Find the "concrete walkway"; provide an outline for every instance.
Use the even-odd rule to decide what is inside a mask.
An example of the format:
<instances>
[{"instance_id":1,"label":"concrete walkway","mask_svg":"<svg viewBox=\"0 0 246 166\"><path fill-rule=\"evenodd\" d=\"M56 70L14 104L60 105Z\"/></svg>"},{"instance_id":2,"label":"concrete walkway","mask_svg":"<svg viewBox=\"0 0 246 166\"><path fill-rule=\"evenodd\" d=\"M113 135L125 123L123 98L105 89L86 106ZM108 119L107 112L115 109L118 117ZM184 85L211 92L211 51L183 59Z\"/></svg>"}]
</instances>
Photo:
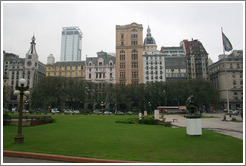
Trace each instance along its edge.
<instances>
[{"instance_id":1,"label":"concrete walkway","mask_svg":"<svg viewBox=\"0 0 246 166\"><path fill-rule=\"evenodd\" d=\"M243 139L243 122L234 122L230 120L233 118L235 118L239 120L242 120L241 116L232 115L231 118L228 114L226 117L226 120L228 121L222 121L222 118L223 114L205 114L205 116L213 116L217 118L202 118L202 128L218 132L223 134L232 136L236 138ZM166 118L166 121L171 121L175 128L176 127L186 127L186 118L183 116L185 115L164 115L164 118Z\"/></svg>"}]
</instances>

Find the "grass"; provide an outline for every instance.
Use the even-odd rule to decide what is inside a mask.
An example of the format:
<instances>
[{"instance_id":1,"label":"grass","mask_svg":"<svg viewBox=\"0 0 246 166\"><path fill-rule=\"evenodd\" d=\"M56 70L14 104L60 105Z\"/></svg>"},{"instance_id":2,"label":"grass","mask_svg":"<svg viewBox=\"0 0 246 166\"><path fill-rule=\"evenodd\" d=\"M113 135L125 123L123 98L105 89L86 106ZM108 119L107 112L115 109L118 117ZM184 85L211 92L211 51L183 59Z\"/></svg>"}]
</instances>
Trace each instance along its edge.
<instances>
[{"instance_id":1,"label":"grass","mask_svg":"<svg viewBox=\"0 0 246 166\"><path fill-rule=\"evenodd\" d=\"M14 144L14 138L17 132L17 126L3 126L3 149L7 150L31 152L63 155L84 157L108 159L154 162L169 163L243 163L243 141L239 139L224 135L212 131L202 130L202 137L187 137L185 128L173 128L156 125L130 124L116 123L114 121L125 119L132 117L137 117L137 115L128 116L106 115L57 115L55 123L23 128L23 134L25 138L24 144L18 145Z\"/></svg>"}]
</instances>

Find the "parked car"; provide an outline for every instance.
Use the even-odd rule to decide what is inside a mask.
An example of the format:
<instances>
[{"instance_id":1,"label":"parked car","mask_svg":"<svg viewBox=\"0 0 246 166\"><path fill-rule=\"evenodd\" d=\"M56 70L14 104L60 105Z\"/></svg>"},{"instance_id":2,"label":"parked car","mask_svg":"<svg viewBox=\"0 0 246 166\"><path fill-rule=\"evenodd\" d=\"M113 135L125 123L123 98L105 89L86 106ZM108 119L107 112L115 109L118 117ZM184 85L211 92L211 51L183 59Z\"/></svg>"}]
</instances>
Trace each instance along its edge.
<instances>
[{"instance_id":1,"label":"parked car","mask_svg":"<svg viewBox=\"0 0 246 166\"><path fill-rule=\"evenodd\" d=\"M11 110L12 112L16 112L17 111L17 107L13 107Z\"/></svg>"},{"instance_id":2,"label":"parked car","mask_svg":"<svg viewBox=\"0 0 246 166\"><path fill-rule=\"evenodd\" d=\"M132 111L128 111L127 114L132 115L134 113Z\"/></svg>"},{"instance_id":3,"label":"parked car","mask_svg":"<svg viewBox=\"0 0 246 166\"><path fill-rule=\"evenodd\" d=\"M80 114L79 110L74 110L73 112L78 114L79 112Z\"/></svg>"},{"instance_id":4,"label":"parked car","mask_svg":"<svg viewBox=\"0 0 246 166\"><path fill-rule=\"evenodd\" d=\"M120 115L124 115L124 112L118 111L114 114Z\"/></svg>"},{"instance_id":5,"label":"parked car","mask_svg":"<svg viewBox=\"0 0 246 166\"><path fill-rule=\"evenodd\" d=\"M102 112L98 110L94 110L93 113L96 114L101 114Z\"/></svg>"},{"instance_id":6,"label":"parked car","mask_svg":"<svg viewBox=\"0 0 246 166\"><path fill-rule=\"evenodd\" d=\"M9 110L4 108L4 112L11 112Z\"/></svg>"},{"instance_id":7,"label":"parked car","mask_svg":"<svg viewBox=\"0 0 246 166\"><path fill-rule=\"evenodd\" d=\"M241 112L238 110L234 110L231 112L235 115L237 115Z\"/></svg>"},{"instance_id":8,"label":"parked car","mask_svg":"<svg viewBox=\"0 0 246 166\"><path fill-rule=\"evenodd\" d=\"M105 111L104 114L105 114L109 115L113 113L109 111Z\"/></svg>"},{"instance_id":9,"label":"parked car","mask_svg":"<svg viewBox=\"0 0 246 166\"><path fill-rule=\"evenodd\" d=\"M59 113L58 109L56 108L54 108L50 110L52 111L50 112L55 113Z\"/></svg>"}]
</instances>

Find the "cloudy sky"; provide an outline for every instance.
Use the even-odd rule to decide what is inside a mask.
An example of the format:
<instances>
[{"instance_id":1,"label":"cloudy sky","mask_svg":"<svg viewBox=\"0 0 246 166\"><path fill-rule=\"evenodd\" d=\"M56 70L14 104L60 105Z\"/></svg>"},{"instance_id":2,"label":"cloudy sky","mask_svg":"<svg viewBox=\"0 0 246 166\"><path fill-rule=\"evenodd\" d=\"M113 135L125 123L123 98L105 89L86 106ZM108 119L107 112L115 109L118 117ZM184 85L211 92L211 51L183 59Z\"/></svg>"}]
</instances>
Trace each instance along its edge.
<instances>
[{"instance_id":1,"label":"cloudy sky","mask_svg":"<svg viewBox=\"0 0 246 166\"><path fill-rule=\"evenodd\" d=\"M202 42L212 61L218 61L218 55L223 53L221 27L223 27L223 31L233 45L233 49L244 49L244 38L245 34L244 19L245 12L243 2L218 2L214 3L208 2L173 2L175 3L145 1L141 2L112 2L54 2L50 3L44 2L29 2L21 3L17 2L13 3L5 2L1 2L2 12L1 42L3 51L14 53L24 58L30 47L31 36L35 35L36 39L36 47L40 62L47 63L47 57L51 54L55 55L56 61L60 61L61 33L62 27L73 26L78 26L81 30L83 34L82 45L82 59L85 60L86 55L91 57L96 56L96 52L103 50L110 53L115 51L115 29L116 25L125 25L134 22L143 25L143 36L146 36L148 24L150 26L152 35L155 39L159 50L163 46L178 46L183 39L197 39Z\"/></svg>"}]
</instances>

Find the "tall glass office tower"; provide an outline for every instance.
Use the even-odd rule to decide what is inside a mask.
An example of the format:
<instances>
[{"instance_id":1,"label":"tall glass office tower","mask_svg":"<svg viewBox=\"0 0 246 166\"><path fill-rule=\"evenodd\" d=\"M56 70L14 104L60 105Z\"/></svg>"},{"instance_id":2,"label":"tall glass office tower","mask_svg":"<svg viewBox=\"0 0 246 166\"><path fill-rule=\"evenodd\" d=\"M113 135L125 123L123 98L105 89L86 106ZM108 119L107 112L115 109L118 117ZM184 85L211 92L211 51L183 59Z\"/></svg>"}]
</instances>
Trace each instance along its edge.
<instances>
[{"instance_id":1,"label":"tall glass office tower","mask_svg":"<svg viewBox=\"0 0 246 166\"><path fill-rule=\"evenodd\" d=\"M81 55L82 39L82 35L83 35L79 27L63 27L62 33L61 46L61 52L60 61L81 61Z\"/></svg>"}]
</instances>

